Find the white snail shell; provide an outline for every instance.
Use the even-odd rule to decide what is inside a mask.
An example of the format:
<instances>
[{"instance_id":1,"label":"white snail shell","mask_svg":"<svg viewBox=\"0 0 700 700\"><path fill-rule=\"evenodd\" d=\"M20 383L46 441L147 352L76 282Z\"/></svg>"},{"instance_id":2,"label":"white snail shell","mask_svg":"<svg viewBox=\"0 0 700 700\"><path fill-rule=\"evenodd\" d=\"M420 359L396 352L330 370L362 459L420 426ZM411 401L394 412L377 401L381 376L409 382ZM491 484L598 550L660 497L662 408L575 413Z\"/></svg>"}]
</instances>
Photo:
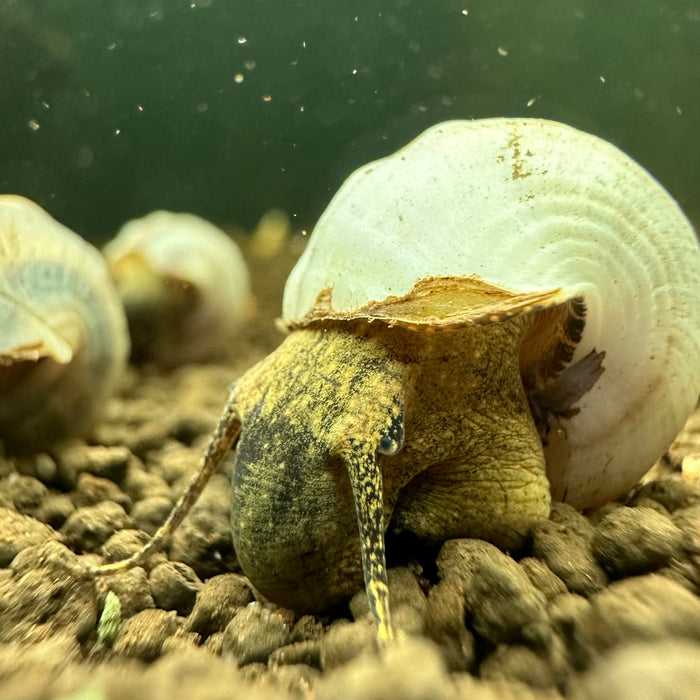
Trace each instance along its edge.
<instances>
[{"instance_id":1,"label":"white snail shell","mask_svg":"<svg viewBox=\"0 0 700 700\"><path fill-rule=\"evenodd\" d=\"M230 352L232 343L242 324L249 319L254 308L251 293L249 273L241 252L232 238L212 224L192 214L155 211L142 218L127 222L112 241L105 246L104 252L116 285L126 309L135 348L142 359L151 359L166 365L175 365L189 361L204 361L219 358Z\"/></svg>"},{"instance_id":2,"label":"white snail shell","mask_svg":"<svg viewBox=\"0 0 700 700\"><path fill-rule=\"evenodd\" d=\"M581 507L599 504L628 490L666 449L697 402L700 391L700 253L693 229L673 199L644 169L610 143L562 124L538 119L491 119L448 122L434 126L395 154L359 169L343 185L321 218L302 257L288 279L284 297L283 319L290 328L304 324L325 297L326 309L348 314L375 301L406 295L419 280L431 277L476 275L489 284L515 292L561 289L561 300L582 295L587 309L586 325L572 362L594 350L605 353L603 375L577 403L578 414L564 420L544 449L553 496Z\"/></svg>"},{"instance_id":3,"label":"white snail shell","mask_svg":"<svg viewBox=\"0 0 700 700\"><path fill-rule=\"evenodd\" d=\"M54 219L39 206L21 196L1 195L0 200L0 406L0 438L10 450L27 451L40 449L61 438L84 433L89 428L105 398L110 394L125 366L128 349L128 336L125 316L102 257L94 247Z\"/></svg>"}]
</instances>

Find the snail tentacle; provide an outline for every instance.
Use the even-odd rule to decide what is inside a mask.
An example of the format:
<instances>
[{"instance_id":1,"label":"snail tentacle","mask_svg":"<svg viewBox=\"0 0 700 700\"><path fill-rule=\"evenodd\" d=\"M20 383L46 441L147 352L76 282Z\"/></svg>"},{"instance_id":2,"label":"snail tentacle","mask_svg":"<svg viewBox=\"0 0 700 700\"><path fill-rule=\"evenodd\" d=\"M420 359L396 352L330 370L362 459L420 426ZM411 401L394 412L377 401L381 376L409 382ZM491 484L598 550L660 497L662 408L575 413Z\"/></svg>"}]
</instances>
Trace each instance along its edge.
<instances>
[{"instance_id":1,"label":"snail tentacle","mask_svg":"<svg viewBox=\"0 0 700 700\"><path fill-rule=\"evenodd\" d=\"M362 566L370 610L377 623L377 639L381 647L394 638L390 616L388 578L386 564L384 532L383 483L381 469L374 449L370 446L351 439L350 448L345 450L341 455L347 467L353 494L360 539Z\"/></svg>"},{"instance_id":2,"label":"snail tentacle","mask_svg":"<svg viewBox=\"0 0 700 700\"><path fill-rule=\"evenodd\" d=\"M198 499L210 479L228 452L234 448L240 434L242 425L234 401L230 398L227 402L201 461L190 483L173 508L165 521L147 543L135 554L124 560L91 568L87 572L87 576L100 576L124 571L143 564L151 556L162 548L182 522Z\"/></svg>"}]
</instances>

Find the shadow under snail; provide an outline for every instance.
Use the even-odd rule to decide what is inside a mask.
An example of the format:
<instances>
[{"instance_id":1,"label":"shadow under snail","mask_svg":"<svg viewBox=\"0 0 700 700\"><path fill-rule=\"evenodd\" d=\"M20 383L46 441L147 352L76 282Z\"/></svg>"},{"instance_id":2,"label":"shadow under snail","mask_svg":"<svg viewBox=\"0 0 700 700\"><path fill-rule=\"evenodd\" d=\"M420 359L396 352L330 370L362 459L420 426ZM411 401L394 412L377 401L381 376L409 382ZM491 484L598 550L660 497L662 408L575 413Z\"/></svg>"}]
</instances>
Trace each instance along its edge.
<instances>
[{"instance_id":1,"label":"shadow under snail","mask_svg":"<svg viewBox=\"0 0 700 700\"><path fill-rule=\"evenodd\" d=\"M391 156L362 167L346 181L327 208L285 287L282 324L291 332L277 350L244 374L235 384L197 476L156 537L134 558L92 571L103 574L144 561L177 526L226 452L235 447L231 521L235 548L244 573L265 596L299 612L319 612L351 596L364 581L380 642L391 638L384 532L408 530L429 543L463 536L484 538L504 548L517 547L534 523L549 516L551 497L581 508L600 504L627 491L666 449L697 402L700 391L700 252L693 230L675 202L647 172L611 144L562 124L538 119L489 119L440 123Z\"/></svg>"}]
</instances>

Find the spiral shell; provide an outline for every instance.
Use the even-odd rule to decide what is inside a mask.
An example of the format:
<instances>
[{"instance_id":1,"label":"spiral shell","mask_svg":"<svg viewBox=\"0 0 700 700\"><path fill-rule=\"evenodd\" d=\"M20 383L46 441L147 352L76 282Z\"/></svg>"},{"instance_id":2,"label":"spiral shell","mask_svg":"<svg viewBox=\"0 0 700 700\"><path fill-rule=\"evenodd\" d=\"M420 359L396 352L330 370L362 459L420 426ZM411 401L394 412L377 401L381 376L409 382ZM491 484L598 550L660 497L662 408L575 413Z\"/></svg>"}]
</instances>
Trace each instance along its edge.
<instances>
[{"instance_id":1,"label":"spiral shell","mask_svg":"<svg viewBox=\"0 0 700 700\"><path fill-rule=\"evenodd\" d=\"M415 299L422 283L441 278L471 279L514 295L531 295L533 308L583 299L586 323L570 364L574 366L593 351L604 354L604 372L576 404L576 410L553 426L544 449L553 496L582 508L601 503L629 489L665 450L696 403L700 389L700 252L692 227L672 198L644 169L610 143L562 124L535 118L445 122L430 129L395 154L359 169L346 181L321 218L302 257L287 281L282 317L289 328L301 328L319 319L381 318L424 330L441 324L435 315L422 316L420 303L411 306L401 319L396 309ZM473 311L471 323L489 322L489 309Z\"/></svg>"},{"instance_id":2,"label":"spiral shell","mask_svg":"<svg viewBox=\"0 0 700 700\"><path fill-rule=\"evenodd\" d=\"M205 361L223 357L230 353L237 334L254 310L248 270L242 255L233 239L212 224L192 214L155 211L142 218L127 222L112 241L105 246L104 253L128 316L135 359L156 361L165 366L171 366L190 361Z\"/></svg>"},{"instance_id":3,"label":"spiral shell","mask_svg":"<svg viewBox=\"0 0 700 700\"><path fill-rule=\"evenodd\" d=\"M0 437L8 449L15 451L35 451L67 436L82 434L89 428L105 398L111 393L125 365L128 349L128 337L124 313L108 274L104 260L94 247L55 220L36 204L20 196L2 195L0 199L0 365Z\"/></svg>"}]
</instances>

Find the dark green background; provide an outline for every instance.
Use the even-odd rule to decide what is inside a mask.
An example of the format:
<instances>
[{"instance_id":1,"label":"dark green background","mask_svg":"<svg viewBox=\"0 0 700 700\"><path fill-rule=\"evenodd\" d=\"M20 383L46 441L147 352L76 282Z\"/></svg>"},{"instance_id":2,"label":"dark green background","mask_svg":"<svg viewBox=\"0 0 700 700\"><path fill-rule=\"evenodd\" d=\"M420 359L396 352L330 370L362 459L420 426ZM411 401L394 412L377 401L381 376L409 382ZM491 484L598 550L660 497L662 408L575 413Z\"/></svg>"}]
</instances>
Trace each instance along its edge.
<instances>
[{"instance_id":1,"label":"dark green background","mask_svg":"<svg viewBox=\"0 0 700 700\"><path fill-rule=\"evenodd\" d=\"M285 207L297 227L310 227L347 174L362 163L392 151L432 123L450 118L514 115L540 116L562 120L610 139L646 166L676 197L697 226L700 221L700 11L698 0L388 0L9 0L0 0L0 191L21 193L39 202L64 223L95 241L111 235L124 221L155 208L193 211L218 223L250 226L270 207Z\"/></svg>"}]
</instances>

